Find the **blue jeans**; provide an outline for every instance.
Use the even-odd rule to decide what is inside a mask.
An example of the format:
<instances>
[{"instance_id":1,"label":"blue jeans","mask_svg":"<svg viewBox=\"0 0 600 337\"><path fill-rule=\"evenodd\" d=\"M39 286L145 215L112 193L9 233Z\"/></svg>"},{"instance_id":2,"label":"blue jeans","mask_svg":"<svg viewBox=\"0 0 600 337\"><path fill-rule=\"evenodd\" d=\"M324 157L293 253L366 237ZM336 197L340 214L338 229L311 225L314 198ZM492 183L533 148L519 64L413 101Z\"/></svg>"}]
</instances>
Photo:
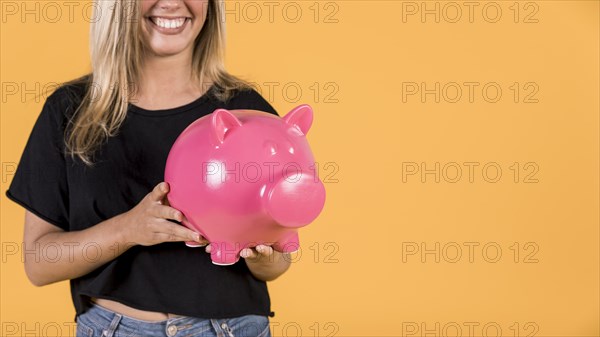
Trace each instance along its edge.
<instances>
[{"instance_id":1,"label":"blue jeans","mask_svg":"<svg viewBox=\"0 0 600 337\"><path fill-rule=\"evenodd\" d=\"M140 320L117 313L93 303L90 309L77 317L77 337L196 337L271 337L268 317L259 315L246 315L234 318L218 319L208 319L183 316L156 322Z\"/></svg>"}]
</instances>

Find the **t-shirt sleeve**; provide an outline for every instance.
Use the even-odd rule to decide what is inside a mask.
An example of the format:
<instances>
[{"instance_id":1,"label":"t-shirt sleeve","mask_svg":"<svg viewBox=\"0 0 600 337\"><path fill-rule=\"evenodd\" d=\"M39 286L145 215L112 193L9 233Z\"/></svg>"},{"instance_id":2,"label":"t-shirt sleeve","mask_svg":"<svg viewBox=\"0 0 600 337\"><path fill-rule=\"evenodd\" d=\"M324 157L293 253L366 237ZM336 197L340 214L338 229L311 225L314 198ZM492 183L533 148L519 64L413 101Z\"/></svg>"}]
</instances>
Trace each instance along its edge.
<instances>
[{"instance_id":1,"label":"t-shirt sleeve","mask_svg":"<svg viewBox=\"0 0 600 337\"><path fill-rule=\"evenodd\" d=\"M62 114L59 95L55 92L47 98L30 134L9 188L5 193L8 198L48 222L66 231L69 230L68 188L64 150Z\"/></svg>"},{"instance_id":2,"label":"t-shirt sleeve","mask_svg":"<svg viewBox=\"0 0 600 337\"><path fill-rule=\"evenodd\" d=\"M260 93L253 89L249 89L240 92L232 103L233 105L230 109L249 109L262 111L270 113L275 115L280 116L274 108Z\"/></svg>"}]
</instances>

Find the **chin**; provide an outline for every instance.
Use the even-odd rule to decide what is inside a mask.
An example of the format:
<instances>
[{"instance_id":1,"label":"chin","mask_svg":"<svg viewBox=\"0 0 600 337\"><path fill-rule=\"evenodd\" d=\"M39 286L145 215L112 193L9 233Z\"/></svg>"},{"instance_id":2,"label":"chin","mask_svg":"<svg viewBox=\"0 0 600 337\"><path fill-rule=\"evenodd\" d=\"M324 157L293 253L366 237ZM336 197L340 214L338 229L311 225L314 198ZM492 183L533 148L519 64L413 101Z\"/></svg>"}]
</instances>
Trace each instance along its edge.
<instances>
[{"instance_id":1,"label":"chin","mask_svg":"<svg viewBox=\"0 0 600 337\"><path fill-rule=\"evenodd\" d=\"M160 47L152 47L151 49L152 53L158 56L169 56L176 55L181 53L186 49L185 47L175 46L162 46Z\"/></svg>"}]
</instances>

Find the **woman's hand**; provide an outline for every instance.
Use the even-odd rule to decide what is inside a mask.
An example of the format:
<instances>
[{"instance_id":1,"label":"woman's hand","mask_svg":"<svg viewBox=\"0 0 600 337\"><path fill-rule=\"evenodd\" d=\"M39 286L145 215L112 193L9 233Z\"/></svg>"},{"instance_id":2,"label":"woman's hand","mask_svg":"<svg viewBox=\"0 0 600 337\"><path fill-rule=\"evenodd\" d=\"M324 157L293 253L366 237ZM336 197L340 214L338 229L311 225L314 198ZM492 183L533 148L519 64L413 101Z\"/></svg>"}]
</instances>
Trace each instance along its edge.
<instances>
[{"instance_id":1,"label":"woman's hand","mask_svg":"<svg viewBox=\"0 0 600 337\"><path fill-rule=\"evenodd\" d=\"M257 245L256 247L248 248L243 249L240 253L240 256L246 259L246 261L256 262L274 257L273 254L282 254L278 252L275 252L271 246L262 244L264 245Z\"/></svg>"},{"instance_id":2,"label":"woman's hand","mask_svg":"<svg viewBox=\"0 0 600 337\"><path fill-rule=\"evenodd\" d=\"M171 219L181 222L184 218L183 214L175 208L170 207L166 196L169 191L169 185L165 182L161 182L132 209L127 212L122 214L122 223L124 224L126 241L145 246L153 245L165 242L188 241L195 241L203 245L209 242L198 233L166 219Z\"/></svg>"},{"instance_id":3,"label":"woman's hand","mask_svg":"<svg viewBox=\"0 0 600 337\"><path fill-rule=\"evenodd\" d=\"M269 244L262 244L251 248L245 248L240 251L240 255L245 261L252 274L257 278L264 281L272 281L284 273L290 267L291 261L291 257L289 253L283 253L275 251ZM209 243L204 250L208 253L211 253L211 246Z\"/></svg>"}]
</instances>

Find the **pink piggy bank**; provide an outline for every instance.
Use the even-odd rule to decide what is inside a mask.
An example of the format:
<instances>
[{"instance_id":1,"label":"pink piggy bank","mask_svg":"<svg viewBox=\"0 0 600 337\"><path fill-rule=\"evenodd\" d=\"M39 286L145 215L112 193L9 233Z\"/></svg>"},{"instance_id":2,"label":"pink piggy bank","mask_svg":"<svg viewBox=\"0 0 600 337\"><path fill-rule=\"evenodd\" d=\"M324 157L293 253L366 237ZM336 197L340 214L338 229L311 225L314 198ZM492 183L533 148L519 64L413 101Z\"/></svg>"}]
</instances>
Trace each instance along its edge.
<instances>
[{"instance_id":1,"label":"pink piggy bank","mask_svg":"<svg viewBox=\"0 0 600 337\"><path fill-rule=\"evenodd\" d=\"M270 244L276 252L293 252L299 249L297 228L307 225L317 218L325 203L325 188L317 175L314 159L306 137L313 121L313 112L309 105L300 105L283 117L256 110L232 110L218 109L206 116L201 117L188 126L175 141L168 156L165 169L165 181L170 184L169 203L185 215L183 225L202 234L211 244L211 261L218 265L230 265L239 261L241 249L265 243ZM199 246L193 242L185 242L189 246Z\"/></svg>"}]
</instances>

